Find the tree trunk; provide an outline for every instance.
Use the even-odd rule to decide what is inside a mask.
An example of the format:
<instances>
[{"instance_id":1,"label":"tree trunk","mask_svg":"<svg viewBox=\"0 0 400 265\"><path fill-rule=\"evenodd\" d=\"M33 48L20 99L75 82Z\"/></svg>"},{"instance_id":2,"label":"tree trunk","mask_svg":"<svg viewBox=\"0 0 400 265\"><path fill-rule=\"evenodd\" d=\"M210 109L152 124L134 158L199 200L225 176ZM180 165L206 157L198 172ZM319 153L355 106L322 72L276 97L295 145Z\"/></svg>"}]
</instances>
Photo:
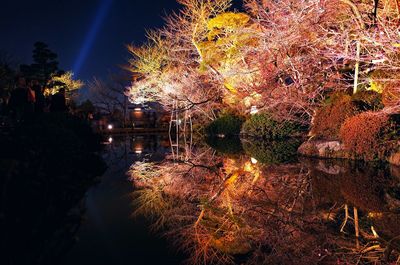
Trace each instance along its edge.
<instances>
[{"instance_id":1,"label":"tree trunk","mask_svg":"<svg viewBox=\"0 0 400 265\"><path fill-rule=\"evenodd\" d=\"M359 71L360 59L361 48L361 44L360 41L357 41L356 61L355 69L354 80L353 94L356 94L358 90Z\"/></svg>"}]
</instances>

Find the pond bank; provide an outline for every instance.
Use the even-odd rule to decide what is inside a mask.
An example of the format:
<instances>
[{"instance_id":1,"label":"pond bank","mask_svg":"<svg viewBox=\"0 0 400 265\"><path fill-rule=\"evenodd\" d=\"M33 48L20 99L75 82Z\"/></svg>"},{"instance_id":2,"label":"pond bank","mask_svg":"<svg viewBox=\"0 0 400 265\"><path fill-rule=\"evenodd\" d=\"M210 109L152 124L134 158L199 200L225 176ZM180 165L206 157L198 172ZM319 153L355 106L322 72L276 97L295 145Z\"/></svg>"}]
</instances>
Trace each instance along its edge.
<instances>
[{"instance_id":1,"label":"pond bank","mask_svg":"<svg viewBox=\"0 0 400 265\"><path fill-rule=\"evenodd\" d=\"M299 147L298 152L301 155L309 157L323 158L327 158L348 159L355 160L357 159L351 152L347 151L343 144L339 141L331 140L310 140L305 142ZM395 152L386 158L386 162L396 166L400 166L400 152Z\"/></svg>"}]
</instances>

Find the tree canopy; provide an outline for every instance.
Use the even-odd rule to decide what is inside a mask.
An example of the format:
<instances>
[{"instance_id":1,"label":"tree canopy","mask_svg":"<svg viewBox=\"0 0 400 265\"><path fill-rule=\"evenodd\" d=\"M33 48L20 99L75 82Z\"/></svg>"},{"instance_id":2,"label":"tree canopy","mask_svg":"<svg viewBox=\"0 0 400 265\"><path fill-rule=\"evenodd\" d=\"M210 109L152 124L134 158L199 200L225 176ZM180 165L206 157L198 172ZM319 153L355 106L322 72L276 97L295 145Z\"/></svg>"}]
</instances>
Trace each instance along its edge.
<instances>
[{"instance_id":1,"label":"tree canopy","mask_svg":"<svg viewBox=\"0 0 400 265\"><path fill-rule=\"evenodd\" d=\"M29 65L21 65L21 71L23 75L30 78L39 80L42 84L46 84L50 80L51 76L59 70L58 67L59 64L58 59L58 55L49 48L48 45L42 42L35 42L32 56L33 60L33 63Z\"/></svg>"}]
</instances>

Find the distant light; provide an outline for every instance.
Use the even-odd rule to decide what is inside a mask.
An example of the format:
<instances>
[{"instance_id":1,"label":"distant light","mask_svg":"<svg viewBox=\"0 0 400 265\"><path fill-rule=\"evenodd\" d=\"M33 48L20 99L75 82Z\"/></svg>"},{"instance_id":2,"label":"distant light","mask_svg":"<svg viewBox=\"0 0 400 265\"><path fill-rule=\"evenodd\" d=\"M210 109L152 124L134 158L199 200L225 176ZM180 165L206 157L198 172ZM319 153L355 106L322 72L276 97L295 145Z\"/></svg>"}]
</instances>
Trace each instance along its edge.
<instances>
[{"instance_id":1,"label":"distant light","mask_svg":"<svg viewBox=\"0 0 400 265\"><path fill-rule=\"evenodd\" d=\"M180 118L178 121L178 125L181 125L182 124L182 120Z\"/></svg>"},{"instance_id":2,"label":"distant light","mask_svg":"<svg viewBox=\"0 0 400 265\"><path fill-rule=\"evenodd\" d=\"M111 137L109 137L108 142L111 143L113 142L113 138Z\"/></svg>"},{"instance_id":3,"label":"distant light","mask_svg":"<svg viewBox=\"0 0 400 265\"><path fill-rule=\"evenodd\" d=\"M257 107L258 106L252 106L250 112L251 115L257 114L259 111Z\"/></svg>"},{"instance_id":4,"label":"distant light","mask_svg":"<svg viewBox=\"0 0 400 265\"><path fill-rule=\"evenodd\" d=\"M135 153L140 155L141 153L142 155L143 151L144 150L139 149L135 150Z\"/></svg>"},{"instance_id":5,"label":"distant light","mask_svg":"<svg viewBox=\"0 0 400 265\"><path fill-rule=\"evenodd\" d=\"M135 108L134 111L139 112L143 110L140 108Z\"/></svg>"},{"instance_id":6,"label":"distant light","mask_svg":"<svg viewBox=\"0 0 400 265\"><path fill-rule=\"evenodd\" d=\"M251 160L252 165L253 164L257 164L258 162L258 160L252 157Z\"/></svg>"},{"instance_id":7,"label":"distant light","mask_svg":"<svg viewBox=\"0 0 400 265\"><path fill-rule=\"evenodd\" d=\"M109 124L108 127L109 130L112 130L113 129L113 125L111 124Z\"/></svg>"}]
</instances>

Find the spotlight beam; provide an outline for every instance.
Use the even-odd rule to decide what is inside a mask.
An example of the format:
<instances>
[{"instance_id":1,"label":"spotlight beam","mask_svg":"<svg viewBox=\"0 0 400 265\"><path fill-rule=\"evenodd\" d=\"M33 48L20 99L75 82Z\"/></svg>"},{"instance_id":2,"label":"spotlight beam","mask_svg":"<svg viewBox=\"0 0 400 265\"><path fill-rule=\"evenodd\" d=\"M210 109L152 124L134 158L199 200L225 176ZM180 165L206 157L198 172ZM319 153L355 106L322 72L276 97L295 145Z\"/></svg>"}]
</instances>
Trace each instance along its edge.
<instances>
[{"instance_id":1,"label":"spotlight beam","mask_svg":"<svg viewBox=\"0 0 400 265\"><path fill-rule=\"evenodd\" d=\"M85 39L81 48L78 56L74 64L73 71L76 77L78 76L80 71L86 60L94 43L95 39L108 13L112 4L113 0L101 0L101 3L97 11L96 15L88 32L86 35Z\"/></svg>"}]
</instances>

